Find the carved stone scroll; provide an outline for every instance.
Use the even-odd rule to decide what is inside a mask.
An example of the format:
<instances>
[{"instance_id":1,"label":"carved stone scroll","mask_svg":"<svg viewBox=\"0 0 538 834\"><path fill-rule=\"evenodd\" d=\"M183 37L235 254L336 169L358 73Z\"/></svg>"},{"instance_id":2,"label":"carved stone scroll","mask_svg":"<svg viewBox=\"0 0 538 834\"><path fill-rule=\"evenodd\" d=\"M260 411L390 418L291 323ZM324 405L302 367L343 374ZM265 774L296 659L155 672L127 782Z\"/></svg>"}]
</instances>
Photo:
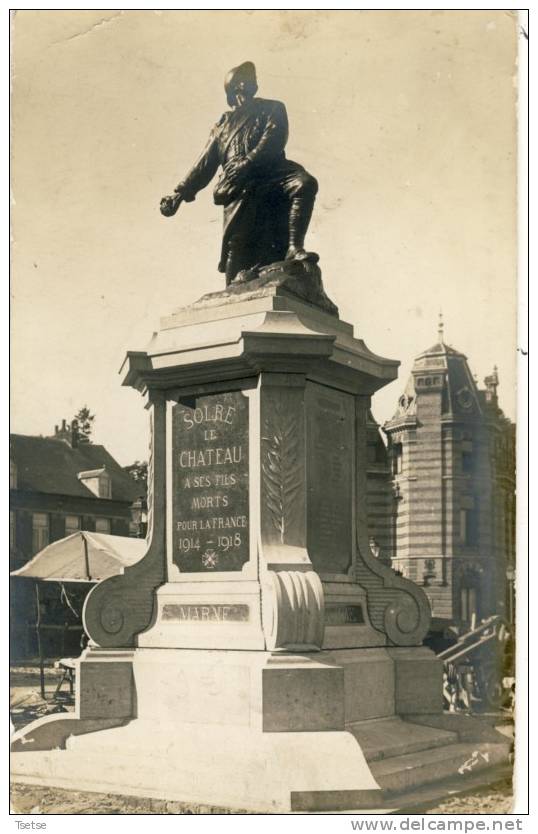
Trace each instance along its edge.
<instances>
[{"instance_id":1,"label":"carved stone scroll","mask_svg":"<svg viewBox=\"0 0 538 834\"><path fill-rule=\"evenodd\" d=\"M153 396L151 419L151 438L148 480L148 550L139 562L124 569L122 573L101 582L93 588L86 600L83 611L84 627L90 638L97 646L118 648L136 646L136 636L151 625L154 611L156 588L165 582L166 574L165 535L165 429L166 405L163 395Z\"/></svg>"},{"instance_id":2,"label":"carved stone scroll","mask_svg":"<svg viewBox=\"0 0 538 834\"><path fill-rule=\"evenodd\" d=\"M380 631L385 633L393 645L400 646L420 645L428 631L431 615L429 602L423 591L414 583L398 575L388 567L377 560L368 545L366 507L366 416L370 398L357 397L356 427L357 439L357 557L355 565L355 575L358 582L367 591L367 604L369 616L373 626Z\"/></svg>"}]
</instances>

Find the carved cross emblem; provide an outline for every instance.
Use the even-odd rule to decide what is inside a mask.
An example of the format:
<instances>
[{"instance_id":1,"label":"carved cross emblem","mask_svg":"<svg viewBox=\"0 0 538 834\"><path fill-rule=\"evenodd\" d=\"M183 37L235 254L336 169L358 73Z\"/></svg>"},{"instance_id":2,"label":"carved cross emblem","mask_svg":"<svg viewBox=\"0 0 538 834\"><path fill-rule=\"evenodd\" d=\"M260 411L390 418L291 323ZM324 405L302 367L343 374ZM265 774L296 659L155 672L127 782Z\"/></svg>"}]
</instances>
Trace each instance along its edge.
<instances>
[{"instance_id":1,"label":"carved cross emblem","mask_svg":"<svg viewBox=\"0 0 538 834\"><path fill-rule=\"evenodd\" d=\"M207 568L215 568L217 565L219 560L218 553L212 549L207 549L202 555L202 564Z\"/></svg>"}]
</instances>

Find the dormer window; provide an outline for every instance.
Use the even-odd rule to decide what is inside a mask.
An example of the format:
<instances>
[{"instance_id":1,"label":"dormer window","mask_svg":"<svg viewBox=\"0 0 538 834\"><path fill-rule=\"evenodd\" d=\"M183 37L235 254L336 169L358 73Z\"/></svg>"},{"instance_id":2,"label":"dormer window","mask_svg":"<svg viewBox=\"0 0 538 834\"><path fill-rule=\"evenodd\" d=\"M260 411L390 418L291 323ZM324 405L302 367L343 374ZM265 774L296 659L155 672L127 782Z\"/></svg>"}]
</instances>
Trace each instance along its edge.
<instances>
[{"instance_id":1,"label":"dormer window","mask_svg":"<svg viewBox=\"0 0 538 834\"><path fill-rule=\"evenodd\" d=\"M84 471L78 473L79 480L95 495L100 498L108 499L112 499L112 490L111 479L105 467L100 469Z\"/></svg>"}]
</instances>

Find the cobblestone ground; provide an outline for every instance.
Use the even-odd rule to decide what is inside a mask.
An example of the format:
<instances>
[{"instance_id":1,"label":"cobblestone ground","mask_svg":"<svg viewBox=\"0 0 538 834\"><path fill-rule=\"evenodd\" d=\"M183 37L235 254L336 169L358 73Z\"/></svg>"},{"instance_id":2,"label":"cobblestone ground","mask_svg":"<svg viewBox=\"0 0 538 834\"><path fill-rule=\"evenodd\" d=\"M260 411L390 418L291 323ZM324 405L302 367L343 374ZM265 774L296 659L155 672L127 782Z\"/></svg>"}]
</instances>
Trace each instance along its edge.
<instances>
[{"instance_id":1,"label":"cobblestone ground","mask_svg":"<svg viewBox=\"0 0 538 834\"><path fill-rule=\"evenodd\" d=\"M213 814L224 814L235 813L221 808L155 800L131 798L112 795L47 788L14 784L12 788L12 812L22 814ZM453 797L433 806L408 813L445 814L506 814L511 812L513 799L511 782L506 779L473 793Z\"/></svg>"}]
</instances>

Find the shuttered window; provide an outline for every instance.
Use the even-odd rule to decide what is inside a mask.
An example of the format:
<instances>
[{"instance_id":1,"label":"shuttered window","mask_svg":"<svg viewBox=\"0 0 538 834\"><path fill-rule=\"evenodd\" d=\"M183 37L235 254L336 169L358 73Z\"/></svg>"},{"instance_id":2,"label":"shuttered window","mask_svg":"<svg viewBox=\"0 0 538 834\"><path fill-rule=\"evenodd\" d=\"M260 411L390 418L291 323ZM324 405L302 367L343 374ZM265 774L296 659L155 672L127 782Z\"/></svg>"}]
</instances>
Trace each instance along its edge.
<instances>
[{"instance_id":1,"label":"shuttered window","mask_svg":"<svg viewBox=\"0 0 538 834\"><path fill-rule=\"evenodd\" d=\"M110 519L106 518L95 518L95 528L96 532L104 533L106 534L111 532L111 524Z\"/></svg>"},{"instance_id":2,"label":"shuttered window","mask_svg":"<svg viewBox=\"0 0 538 834\"><path fill-rule=\"evenodd\" d=\"M32 548L33 554L37 553L49 544L50 538L50 533L49 516L45 513L32 513Z\"/></svg>"}]
</instances>

